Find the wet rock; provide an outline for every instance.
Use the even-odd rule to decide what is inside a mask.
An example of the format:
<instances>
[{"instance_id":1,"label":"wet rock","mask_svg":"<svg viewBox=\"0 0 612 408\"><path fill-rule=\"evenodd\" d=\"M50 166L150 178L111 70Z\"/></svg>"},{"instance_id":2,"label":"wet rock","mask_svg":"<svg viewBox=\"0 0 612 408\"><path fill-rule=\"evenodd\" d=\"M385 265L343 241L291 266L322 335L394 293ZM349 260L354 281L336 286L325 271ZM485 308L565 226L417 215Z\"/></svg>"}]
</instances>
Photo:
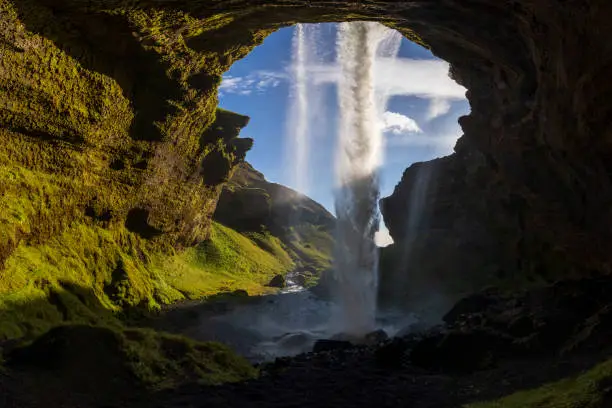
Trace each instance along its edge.
<instances>
[{"instance_id":1,"label":"wet rock","mask_svg":"<svg viewBox=\"0 0 612 408\"><path fill-rule=\"evenodd\" d=\"M400 338L412 335L418 333L423 333L427 330L432 326L422 322L415 322L399 330L395 336L396 337Z\"/></svg>"},{"instance_id":2,"label":"wet rock","mask_svg":"<svg viewBox=\"0 0 612 408\"><path fill-rule=\"evenodd\" d=\"M311 335L305 333L299 332L301 333L288 333L284 335L277 339L277 343L279 347L287 349L306 349L308 345L312 343L313 340Z\"/></svg>"},{"instance_id":3,"label":"wet rock","mask_svg":"<svg viewBox=\"0 0 612 408\"><path fill-rule=\"evenodd\" d=\"M279 275L274 276L268 284L269 287L280 288L284 288L286 285L286 281L285 277L279 274Z\"/></svg>"},{"instance_id":4,"label":"wet rock","mask_svg":"<svg viewBox=\"0 0 612 408\"><path fill-rule=\"evenodd\" d=\"M484 330L476 330L469 332L453 331L446 333L442 333L425 338L416 344L410 354L410 359L415 365L427 368L446 369L464 371L472 371L489 368L502 356L511 355L513 350L512 339L502 334Z\"/></svg>"},{"instance_id":5,"label":"wet rock","mask_svg":"<svg viewBox=\"0 0 612 408\"><path fill-rule=\"evenodd\" d=\"M404 340L397 338L377 348L374 353L374 357L376 365L385 369L392 369L401 368L408 360L407 351L410 343Z\"/></svg>"},{"instance_id":6,"label":"wet rock","mask_svg":"<svg viewBox=\"0 0 612 408\"><path fill-rule=\"evenodd\" d=\"M612 304L604 307L594 315L589 318L580 326L572 337L564 346L562 350L564 354L569 352L580 351L594 351L603 349L609 346L610 340L612 336Z\"/></svg>"},{"instance_id":7,"label":"wet rock","mask_svg":"<svg viewBox=\"0 0 612 408\"><path fill-rule=\"evenodd\" d=\"M443 321L448 324L453 324L458 322L461 318L469 315L473 315L477 313L483 313L493 305L499 303L499 298L494 291L487 291L489 292L478 293L459 300L448 313L443 316Z\"/></svg>"},{"instance_id":8,"label":"wet rock","mask_svg":"<svg viewBox=\"0 0 612 408\"><path fill-rule=\"evenodd\" d=\"M315 272L307 271L309 270L303 270L305 271L296 272L293 277L293 279L295 283L303 287L307 285L309 280L313 278L312 277L316 275Z\"/></svg>"},{"instance_id":9,"label":"wet rock","mask_svg":"<svg viewBox=\"0 0 612 408\"><path fill-rule=\"evenodd\" d=\"M381 329L368 333L364 338L365 344L373 344L371 345L379 344L389 339L389 337L385 331Z\"/></svg>"},{"instance_id":10,"label":"wet rock","mask_svg":"<svg viewBox=\"0 0 612 408\"><path fill-rule=\"evenodd\" d=\"M321 339L316 341L313 347L313 352L318 353L318 352L338 350L345 350L355 347L351 342L344 340Z\"/></svg>"}]
</instances>

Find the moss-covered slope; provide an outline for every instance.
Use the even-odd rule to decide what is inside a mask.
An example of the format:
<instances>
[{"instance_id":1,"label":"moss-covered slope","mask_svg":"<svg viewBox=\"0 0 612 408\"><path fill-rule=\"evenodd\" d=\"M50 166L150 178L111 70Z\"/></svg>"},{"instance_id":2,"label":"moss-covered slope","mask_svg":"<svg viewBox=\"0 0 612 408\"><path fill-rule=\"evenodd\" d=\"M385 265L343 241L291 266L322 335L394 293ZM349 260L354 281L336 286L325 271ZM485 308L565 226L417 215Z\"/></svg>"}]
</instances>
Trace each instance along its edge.
<instances>
[{"instance_id":1,"label":"moss-covered slope","mask_svg":"<svg viewBox=\"0 0 612 408\"><path fill-rule=\"evenodd\" d=\"M0 0L0 315L0 337L15 337L39 332L62 321L97 322L114 321L113 314L136 308L155 308L165 303L236 287L255 290L272 274L287 268L283 264L230 231L217 226L211 234L211 218L223 183L251 146L251 140L236 138L248 121L244 116L217 109L215 84L234 59L244 56L264 35L255 32L247 44L215 53L201 53L186 46L187 40L208 30L220 28L233 20L222 15L196 20L181 12L111 8L91 14L83 11L69 13L42 1ZM221 270L229 252L239 259L245 254L253 254L237 268ZM203 246L183 253L182 249L207 241ZM199 257L209 257L203 270Z\"/></svg>"},{"instance_id":2,"label":"moss-covered slope","mask_svg":"<svg viewBox=\"0 0 612 408\"><path fill-rule=\"evenodd\" d=\"M267 181L261 173L245 162L238 165L235 172L223 190L214 217L218 221L239 231L260 243L263 248L270 248L270 241L279 240L282 245L275 252L283 251L295 262L297 270L308 271L314 275L318 275L323 271L330 268L333 249L333 234L335 219L324 207L307 197L287 187Z\"/></svg>"}]
</instances>

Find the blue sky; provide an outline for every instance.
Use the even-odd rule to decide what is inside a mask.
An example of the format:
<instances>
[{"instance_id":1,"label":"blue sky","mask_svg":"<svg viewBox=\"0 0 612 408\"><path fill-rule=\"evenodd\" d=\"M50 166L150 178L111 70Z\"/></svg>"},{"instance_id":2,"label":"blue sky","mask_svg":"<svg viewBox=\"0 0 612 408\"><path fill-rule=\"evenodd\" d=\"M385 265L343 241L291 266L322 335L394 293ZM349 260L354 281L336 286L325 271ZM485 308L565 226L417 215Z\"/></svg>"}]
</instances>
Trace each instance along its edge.
<instances>
[{"instance_id":1,"label":"blue sky","mask_svg":"<svg viewBox=\"0 0 612 408\"><path fill-rule=\"evenodd\" d=\"M333 212L334 162L336 142L337 113L334 74L336 24L320 24L318 32L320 36L316 46L321 55L319 63L327 64L313 74L322 84L319 91L322 99L317 105L318 113L314 134L310 135L311 146L308 163L303 171L309 180L306 186L298 186L296 180L289 119L291 103L291 78L288 74L292 63L292 39L295 27L284 28L272 34L246 57L236 62L224 76L219 95L220 107L250 116L251 120L241 135L255 139L254 147L247 155L247 160L268 179L300 190ZM464 97L465 90L448 78L448 65L435 57L427 50L403 38L398 59L378 62L375 79L393 91L384 118L380 118L385 140L384 161L380 169L381 181L381 196L388 196L399 181L404 170L412 163L450 154L457 138L463 133L457 123L458 117L469 113L469 106Z\"/></svg>"}]
</instances>

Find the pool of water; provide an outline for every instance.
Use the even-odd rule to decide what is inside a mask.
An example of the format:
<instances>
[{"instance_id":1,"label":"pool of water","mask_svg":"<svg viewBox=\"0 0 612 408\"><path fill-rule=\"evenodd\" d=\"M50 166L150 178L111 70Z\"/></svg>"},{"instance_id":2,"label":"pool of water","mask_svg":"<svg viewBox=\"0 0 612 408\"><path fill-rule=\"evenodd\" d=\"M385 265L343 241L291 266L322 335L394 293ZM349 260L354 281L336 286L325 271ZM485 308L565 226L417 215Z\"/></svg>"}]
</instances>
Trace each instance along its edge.
<instances>
[{"instance_id":1,"label":"pool of water","mask_svg":"<svg viewBox=\"0 0 612 408\"><path fill-rule=\"evenodd\" d=\"M283 356L291 356L310 351L317 340L337 337L341 334L331 320L337 306L332 302L321 299L298 285L289 283L287 288L281 294L265 296L257 301L234 305L225 312L201 317L196 327L186 334L201 340L216 340L227 344L254 362L260 362ZM390 336L416 322L416 317L402 313L388 313L378 318L378 328L383 330Z\"/></svg>"}]
</instances>

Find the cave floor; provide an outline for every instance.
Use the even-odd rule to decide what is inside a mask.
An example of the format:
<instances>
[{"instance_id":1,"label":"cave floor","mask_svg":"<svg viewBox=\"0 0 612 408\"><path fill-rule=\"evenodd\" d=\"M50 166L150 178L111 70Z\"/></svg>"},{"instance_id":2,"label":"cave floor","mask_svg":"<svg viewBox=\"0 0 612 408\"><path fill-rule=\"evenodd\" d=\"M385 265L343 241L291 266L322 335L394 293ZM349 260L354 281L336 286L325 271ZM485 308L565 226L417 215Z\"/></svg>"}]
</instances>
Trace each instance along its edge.
<instances>
[{"instance_id":1,"label":"cave floor","mask_svg":"<svg viewBox=\"0 0 612 408\"><path fill-rule=\"evenodd\" d=\"M507 362L495 368L464 375L424 370L408 365L398 369L378 368L370 351L359 351L312 356L303 356L292 359L255 381L212 388L192 387L164 392L156 395L137 406L162 408L197 407L326 407L397 407L432 408L461 407L474 402L494 400L521 390L531 389L566 377L575 375L594 366L605 357L596 354L575 356L569 359L536 359Z\"/></svg>"},{"instance_id":2,"label":"cave floor","mask_svg":"<svg viewBox=\"0 0 612 408\"><path fill-rule=\"evenodd\" d=\"M0 375L0 405L4 408L89 408L118 408L122 407L145 408L264 407L398 407L429 408L463 407L474 402L494 400L517 391L535 388L547 383L578 374L592 367L612 354L608 351L576 355L566 358L537 358L503 362L493 368L469 373L456 373L422 369L406 363L393 367L382 367L376 357L376 350L372 348L337 350L282 359L264 367L258 380L212 387L193 384L179 388L150 393L135 392L129 383L114 395L102 395L94 389L75 391L64 387L61 382L55 381L51 372L29 370L5 372ZM88 373L74 373L84 376Z\"/></svg>"}]
</instances>

